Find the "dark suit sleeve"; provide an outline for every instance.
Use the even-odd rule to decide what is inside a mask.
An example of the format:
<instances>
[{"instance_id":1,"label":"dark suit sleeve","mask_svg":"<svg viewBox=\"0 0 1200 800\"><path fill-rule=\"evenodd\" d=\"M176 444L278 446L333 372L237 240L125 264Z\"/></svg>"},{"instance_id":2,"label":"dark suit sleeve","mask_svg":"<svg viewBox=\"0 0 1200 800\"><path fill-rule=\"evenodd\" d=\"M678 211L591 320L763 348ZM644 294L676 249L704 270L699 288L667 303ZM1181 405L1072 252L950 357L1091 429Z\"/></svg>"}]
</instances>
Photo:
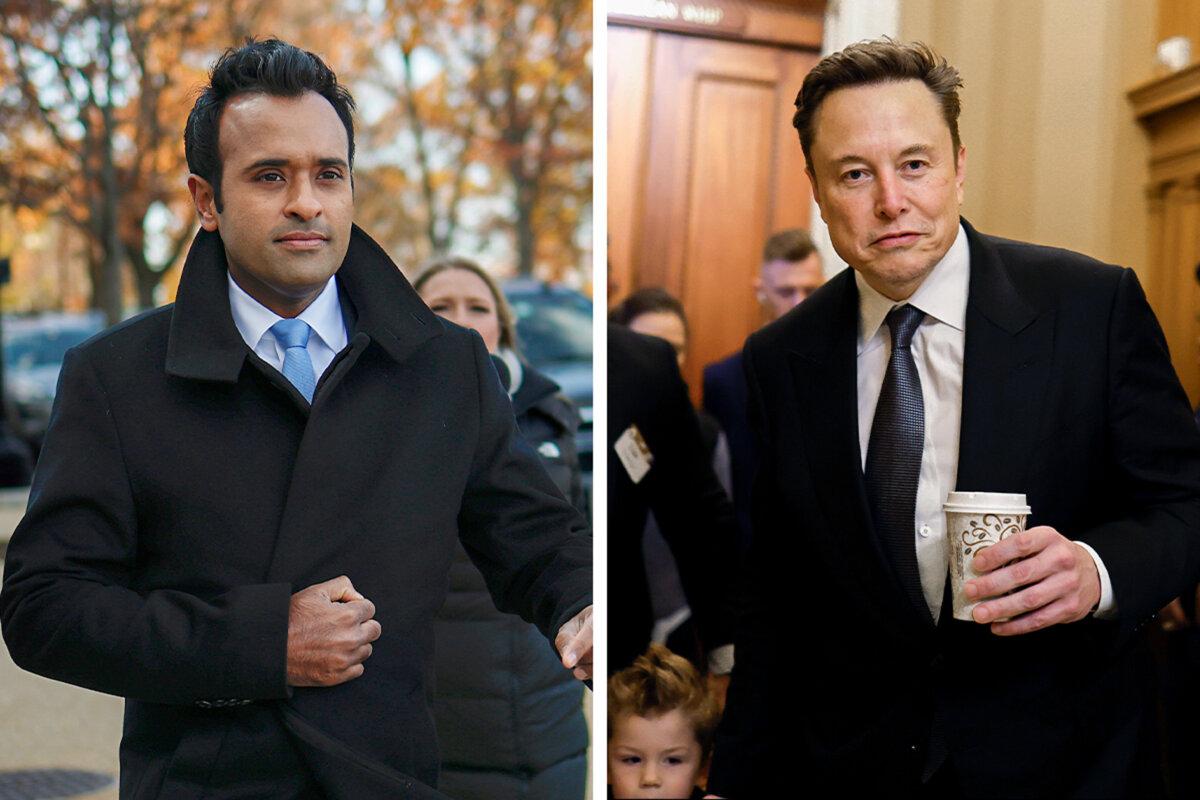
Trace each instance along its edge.
<instances>
[{"instance_id":1,"label":"dark suit sleeve","mask_svg":"<svg viewBox=\"0 0 1200 800\"><path fill-rule=\"evenodd\" d=\"M709 775L708 790L724 797L741 798L754 796L779 776L779 766L768 762L773 751L768 710L772 699L770 659L772 651L768 618L770 602L767 593L772 584L768 553L772 552L777 525L765 515L780 505L764 495L769 483L759 475L754 486L754 517L755 531L738 589L742 604L735 637L736 660L722 719L717 732L715 750ZM758 381L755 376L751 341L746 344L744 364L749 387L749 409L750 423L759 442L764 442L769 434ZM787 724L793 731L800 728L794 719Z\"/></svg>"},{"instance_id":2,"label":"dark suit sleeve","mask_svg":"<svg viewBox=\"0 0 1200 800\"><path fill-rule=\"evenodd\" d=\"M536 625L552 641L560 627L592 602L591 561L592 539L584 519L557 490L536 455L518 431L508 399L478 335L471 332L478 377L480 414L475 456L459 516L460 537L467 552L484 577L498 610L517 614Z\"/></svg>"},{"instance_id":3,"label":"dark suit sleeve","mask_svg":"<svg viewBox=\"0 0 1200 800\"><path fill-rule=\"evenodd\" d=\"M28 511L12 538L6 556L4 585L0 595L0 614L5 642L15 663L32 672L110 694L163 703L189 703L219 699L266 699L286 696L287 618L290 588L287 584L249 585L204 598L178 591L137 591L138 548L154 545L138 541L138 515L116 425L100 378L84 352L71 351L65 360L49 430L32 486Z\"/></svg>"},{"instance_id":4,"label":"dark suit sleeve","mask_svg":"<svg viewBox=\"0 0 1200 800\"><path fill-rule=\"evenodd\" d=\"M710 454L706 450L697 414L692 406L673 351L662 339L647 344L647 354L658 357L652 379L663 387L651 417L641 421L640 429L655 460L641 487L660 530L675 559L681 581L706 652L733 641L734 618L732 585L736 574L736 530L731 501L714 473Z\"/></svg>"},{"instance_id":5,"label":"dark suit sleeve","mask_svg":"<svg viewBox=\"0 0 1200 800\"><path fill-rule=\"evenodd\" d=\"M1108 415L1113 481L1129 511L1127 515L1098 525L1076 536L1096 549L1111 577L1117 610L1123 628L1136 626L1200 578L1200 438L1186 397L1170 363L1166 342L1133 271L1125 270L1116 291L1109 328L1109 362Z\"/></svg>"}]
</instances>

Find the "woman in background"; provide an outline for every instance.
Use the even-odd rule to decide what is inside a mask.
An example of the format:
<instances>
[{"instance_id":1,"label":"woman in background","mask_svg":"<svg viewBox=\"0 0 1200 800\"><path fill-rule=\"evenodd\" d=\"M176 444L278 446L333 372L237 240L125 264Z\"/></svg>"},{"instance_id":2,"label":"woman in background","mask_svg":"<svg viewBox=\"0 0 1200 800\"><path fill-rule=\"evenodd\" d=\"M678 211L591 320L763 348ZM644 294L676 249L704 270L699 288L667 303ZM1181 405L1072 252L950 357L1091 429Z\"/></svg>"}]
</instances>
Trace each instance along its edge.
<instances>
[{"instance_id":1,"label":"woman in background","mask_svg":"<svg viewBox=\"0 0 1200 800\"><path fill-rule=\"evenodd\" d=\"M582 711L582 686L566 671L543 635L532 625L495 609L482 577L459 544L451 572L448 599L435 620L436 651L433 707L443 762L439 790L460 800L571 800L584 797L588 735ZM540 456L555 484L574 505L584 511L581 473L574 439L580 420L577 410L554 382L525 363L517 352L514 315L495 281L474 262L460 258L445 258L429 263L413 284L416 290L435 313L454 323L478 331L489 351L507 366L507 385L521 435Z\"/></svg>"}]
</instances>

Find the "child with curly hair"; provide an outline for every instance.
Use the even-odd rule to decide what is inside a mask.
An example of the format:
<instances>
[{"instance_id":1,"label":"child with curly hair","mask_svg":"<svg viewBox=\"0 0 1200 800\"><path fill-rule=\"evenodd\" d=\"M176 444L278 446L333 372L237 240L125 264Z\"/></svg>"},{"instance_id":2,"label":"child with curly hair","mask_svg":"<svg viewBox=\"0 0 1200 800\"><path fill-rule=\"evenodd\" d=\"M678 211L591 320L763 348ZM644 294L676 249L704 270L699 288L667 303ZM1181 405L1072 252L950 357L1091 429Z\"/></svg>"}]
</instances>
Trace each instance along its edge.
<instances>
[{"instance_id":1,"label":"child with curly hair","mask_svg":"<svg viewBox=\"0 0 1200 800\"><path fill-rule=\"evenodd\" d=\"M653 644L630 667L612 676L608 684L608 773L611 795L616 800L635 798L673 798L680 800L704 797L696 784L710 756L719 715L717 704L694 666L686 659L657 644Z\"/></svg>"}]
</instances>

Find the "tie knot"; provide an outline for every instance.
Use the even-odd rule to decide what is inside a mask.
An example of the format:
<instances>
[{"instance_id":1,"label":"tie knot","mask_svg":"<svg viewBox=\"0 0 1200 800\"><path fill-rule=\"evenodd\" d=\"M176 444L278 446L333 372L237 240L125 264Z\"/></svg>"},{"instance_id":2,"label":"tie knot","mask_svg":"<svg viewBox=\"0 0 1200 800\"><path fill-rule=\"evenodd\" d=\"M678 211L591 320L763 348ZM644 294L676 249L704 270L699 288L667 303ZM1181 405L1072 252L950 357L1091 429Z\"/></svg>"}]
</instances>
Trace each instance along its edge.
<instances>
[{"instance_id":1,"label":"tie knot","mask_svg":"<svg viewBox=\"0 0 1200 800\"><path fill-rule=\"evenodd\" d=\"M311 328L307 323L299 319L283 319L271 326L271 330L277 340L287 349L295 347L306 347L311 333Z\"/></svg>"},{"instance_id":2,"label":"tie knot","mask_svg":"<svg viewBox=\"0 0 1200 800\"><path fill-rule=\"evenodd\" d=\"M924 312L911 305L906 304L892 309L888 314L885 320L891 331L893 345L893 349L909 348L916 330L925 316Z\"/></svg>"}]
</instances>

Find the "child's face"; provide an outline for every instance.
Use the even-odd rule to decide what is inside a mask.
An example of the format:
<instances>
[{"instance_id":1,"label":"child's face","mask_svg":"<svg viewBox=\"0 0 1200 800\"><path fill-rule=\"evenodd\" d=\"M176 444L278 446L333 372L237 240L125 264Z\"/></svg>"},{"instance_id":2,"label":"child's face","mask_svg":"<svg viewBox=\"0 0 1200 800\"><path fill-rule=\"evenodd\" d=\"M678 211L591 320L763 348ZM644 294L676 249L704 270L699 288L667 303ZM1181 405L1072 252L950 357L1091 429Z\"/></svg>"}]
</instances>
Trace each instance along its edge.
<instances>
[{"instance_id":1,"label":"child's face","mask_svg":"<svg viewBox=\"0 0 1200 800\"><path fill-rule=\"evenodd\" d=\"M701 768L701 750L692 725L680 710L676 709L652 719L628 714L617 719L608 744L609 779L612 786L614 800L641 798L689 798Z\"/></svg>"}]
</instances>

